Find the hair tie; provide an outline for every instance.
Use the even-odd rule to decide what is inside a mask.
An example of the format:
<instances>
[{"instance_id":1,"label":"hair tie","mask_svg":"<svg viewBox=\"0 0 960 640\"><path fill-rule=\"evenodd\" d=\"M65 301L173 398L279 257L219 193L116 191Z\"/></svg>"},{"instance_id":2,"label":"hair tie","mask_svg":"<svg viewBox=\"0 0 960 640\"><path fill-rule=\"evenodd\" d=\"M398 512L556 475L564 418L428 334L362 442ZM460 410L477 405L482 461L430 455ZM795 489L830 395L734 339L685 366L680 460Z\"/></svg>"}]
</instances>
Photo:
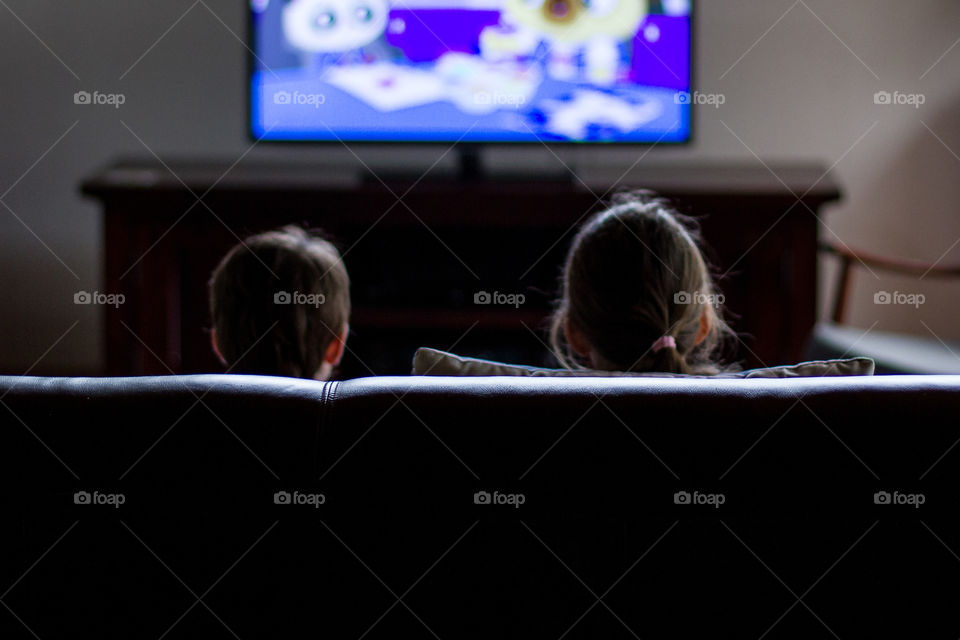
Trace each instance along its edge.
<instances>
[{"instance_id":1,"label":"hair tie","mask_svg":"<svg viewBox=\"0 0 960 640\"><path fill-rule=\"evenodd\" d=\"M662 349L668 347L672 348L676 348L676 342L674 336L666 335L661 337L654 342L652 346L652 351L656 353Z\"/></svg>"}]
</instances>

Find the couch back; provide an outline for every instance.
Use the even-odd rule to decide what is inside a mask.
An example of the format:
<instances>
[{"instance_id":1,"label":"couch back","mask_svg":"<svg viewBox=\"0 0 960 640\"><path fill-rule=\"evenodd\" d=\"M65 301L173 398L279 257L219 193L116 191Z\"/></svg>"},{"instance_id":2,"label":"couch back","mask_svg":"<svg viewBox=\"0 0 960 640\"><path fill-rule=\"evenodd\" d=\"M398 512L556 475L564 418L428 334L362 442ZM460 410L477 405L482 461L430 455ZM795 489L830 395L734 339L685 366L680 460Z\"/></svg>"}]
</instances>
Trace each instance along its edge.
<instances>
[{"instance_id":1,"label":"couch back","mask_svg":"<svg viewBox=\"0 0 960 640\"><path fill-rule=\"evenodd\" d=\"M118 379L0 378L0 474L4 512L0 577L0 637L290 637L294 636L488 638L759 636L850 637L896 634L926 637L941 631L937 614L951 611L960 581L960 535L956 490L960 476L960 376L733 380L481 378L371 378L325 383L266 377L216 375Z\"/></svg>"}]
</instances>

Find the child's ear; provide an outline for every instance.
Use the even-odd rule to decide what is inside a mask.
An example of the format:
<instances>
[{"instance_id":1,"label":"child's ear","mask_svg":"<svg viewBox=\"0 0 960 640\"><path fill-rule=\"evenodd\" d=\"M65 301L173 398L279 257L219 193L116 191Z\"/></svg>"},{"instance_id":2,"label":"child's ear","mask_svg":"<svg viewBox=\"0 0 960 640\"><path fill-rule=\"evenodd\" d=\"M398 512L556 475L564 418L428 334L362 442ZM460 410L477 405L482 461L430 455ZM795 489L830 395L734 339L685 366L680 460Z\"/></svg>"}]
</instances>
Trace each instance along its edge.
<instances>
[{"instance_id":1,"label":"child's ear","mask_svg":"<svg viewBox=\"0 0 960 640\"><path fill-rule=\"evenodd\" d=\"M323 359L324 363L328 363L332 366L337 366L340 362L343 356L345 349L345 345L349 331L349 326L345 325L339 336L335 337L328 345Z\"/></svg>"},{"instance_id":2,"label":"child's ear","mask_svg":"<svg viewBox=\"0 0 960 640\"><path fill-rule=\"evenodd\" d=\"M708 313L705 312L700 315L699 329L695 338L695 345L699 345L709 334L712 328L712 321Z\"/></svg>"},{"instance_id":3,"label":"child's ear","mask_svg":"<svg viewBox=\"0 0 960 640\"><path fill-rule=\"evenodd\" d=\"M212 328L210 333L211 337L211 344L212 348L218 359L223 366L227 365L226 361L221 352L218 345L217 341L216 330Z\"/></svg>"},{"instance_id":4,"label":"child's ear","mask_svg":"<svg viewBox=\"0 0 960 640\"><path fill-rule=\"evenodd\" d=\"M581 331L574 326L567 320L564 324L564 335L565 339L575 353L583 357L587 357L591 354L592 350L591 346L584 336Z\"/></svg>"}]
</instances>

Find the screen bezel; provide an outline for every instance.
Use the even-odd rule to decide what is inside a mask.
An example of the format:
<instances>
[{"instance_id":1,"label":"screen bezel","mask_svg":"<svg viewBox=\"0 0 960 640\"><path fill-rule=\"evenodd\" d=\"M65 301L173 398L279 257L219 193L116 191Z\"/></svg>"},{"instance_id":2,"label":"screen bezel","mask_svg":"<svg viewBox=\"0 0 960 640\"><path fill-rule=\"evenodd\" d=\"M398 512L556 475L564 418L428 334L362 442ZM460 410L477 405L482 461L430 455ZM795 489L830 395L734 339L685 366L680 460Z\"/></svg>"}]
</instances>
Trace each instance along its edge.
<instances>
[{"instance_id":1,"label":"screen bezel","mask_svg":"<svg viewBox=\"0 0 960 640\"><path fill-rule=\"evenodd\" d=\"M468 145L483 147L523 148L541 145L549 147L576 148L599 148L608 147L621 149L630 147L649 148L660 146L679 148L692 146L695 140L695 124L696 106L692 100L689 106L688 133L686 139L673 141L562 141L545 140L495 141L472 140L460 143L456 140L401 140L341 139L323 140L284 138L269 138L258 136L254 130L253 113L254 93L252 83L253 75L256 70L256 60L253 11L248 0L244 0L246 15L246 34L245 113L247 141L251 143L284 146L327 146L331 145L384 146L419 146L430 147ZM697 0L690 0L690 35L688 51L688 82L690 95L695 92L696 73L697 9Z\"/></svg>"}]
</instances>

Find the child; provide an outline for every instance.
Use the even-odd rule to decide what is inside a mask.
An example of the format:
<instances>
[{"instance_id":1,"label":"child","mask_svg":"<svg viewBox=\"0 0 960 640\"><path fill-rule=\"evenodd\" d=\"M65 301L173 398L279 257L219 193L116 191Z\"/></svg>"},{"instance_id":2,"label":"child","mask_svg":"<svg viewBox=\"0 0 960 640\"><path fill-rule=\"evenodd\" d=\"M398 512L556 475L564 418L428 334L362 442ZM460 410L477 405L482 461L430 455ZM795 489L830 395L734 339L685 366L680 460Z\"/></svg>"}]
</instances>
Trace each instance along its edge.
<instances>
[{"instance_id":1,"label":"child","mask_svg":"<svg viewBox=\"0 0 960 640\"><path fill-rule=\"evenodd\" d=\"M209 285L210 305L213 327L211 338L214 351L231 372L328 380L342 357L347 336L350 310L349 279L339 253L331 243L293 225L278 230L256 235L230 250L213 272Z\"/></svg>"},{"instance_id":2,"label":"child","mask_svg":"<svg viewBox=\"0 0 960 640\"><path fill-rule=\"evenodd\" d=\"M552 347L561 364L569 369L586 368L610 371L658 372L713 375L724 369L714 360L731 331L722 320L710 272L698 247L699 235L694 221L678 214L665 200L643 192L616 196L613 206L589 219L575 237L566 260L562 278L562 296L553 315L550 333Z\"/></svg>"}]
</instances>

